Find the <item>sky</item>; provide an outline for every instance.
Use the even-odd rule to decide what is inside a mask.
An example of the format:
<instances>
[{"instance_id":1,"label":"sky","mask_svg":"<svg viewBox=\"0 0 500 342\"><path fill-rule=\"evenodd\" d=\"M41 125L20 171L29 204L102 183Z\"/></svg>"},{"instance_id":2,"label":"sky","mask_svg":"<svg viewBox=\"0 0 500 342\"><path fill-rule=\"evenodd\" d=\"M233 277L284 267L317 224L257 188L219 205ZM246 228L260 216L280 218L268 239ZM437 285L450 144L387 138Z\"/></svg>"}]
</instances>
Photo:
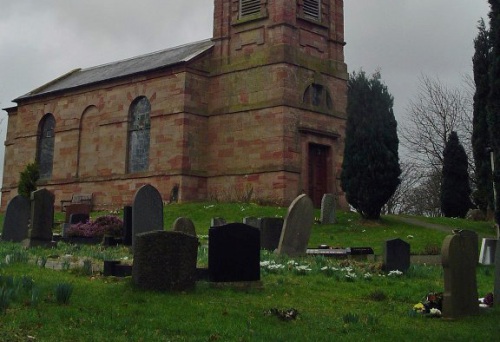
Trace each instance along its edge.
<instances>
[{"instance_id":1,"label":"sky","mask_svg":"<svg viewBox=\"0 0 500 342\"><path fill-rule=\"evenodd\" d=\"M12 100L76 68L85 68L120 60L212 37L213 9L213 0L147 0L135 1L113 0L0 0L0 109L15 106ZM350 72L362 69L370 74L377 70L381 71L382 79L394 97L394 110L398 122L404 119L405 109L409 101L418 93L419 78L424 75L438 78L450 87L462 87L464 75L472 73L473 40L477 34L477 22L483 17L486 21L489 9L488 0L344 0L345 31L345 59ZM0 141L5 139L7 116L4 111L0 111ZM3 143L0 147L0 161L3 161ZM4 164L0 163L0 173Z\"/></svg>"}]
</instances>

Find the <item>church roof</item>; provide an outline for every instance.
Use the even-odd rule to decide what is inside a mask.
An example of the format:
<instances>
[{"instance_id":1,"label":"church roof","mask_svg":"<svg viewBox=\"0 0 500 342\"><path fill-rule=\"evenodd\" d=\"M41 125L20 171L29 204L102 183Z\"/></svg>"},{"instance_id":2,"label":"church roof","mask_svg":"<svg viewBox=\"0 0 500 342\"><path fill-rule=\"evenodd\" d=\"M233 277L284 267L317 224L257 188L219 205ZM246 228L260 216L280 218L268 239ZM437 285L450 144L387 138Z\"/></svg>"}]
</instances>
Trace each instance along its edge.
<instances>
[{"instance_id":1,"label":"church roof","mask_svg":"<svg viewBox=\"0 0 500 342\"><path fill-rule=\"evenodd\" d=\"M26 94L15 99L14 101L26 99L59 91L70 89L114 79L154 70L182 63L188 62L211 48L213 45L211 39L205 40L159 51L119 61L83 69L76 69L67 73L44 85Z\"/></svg>"}]
</instances>

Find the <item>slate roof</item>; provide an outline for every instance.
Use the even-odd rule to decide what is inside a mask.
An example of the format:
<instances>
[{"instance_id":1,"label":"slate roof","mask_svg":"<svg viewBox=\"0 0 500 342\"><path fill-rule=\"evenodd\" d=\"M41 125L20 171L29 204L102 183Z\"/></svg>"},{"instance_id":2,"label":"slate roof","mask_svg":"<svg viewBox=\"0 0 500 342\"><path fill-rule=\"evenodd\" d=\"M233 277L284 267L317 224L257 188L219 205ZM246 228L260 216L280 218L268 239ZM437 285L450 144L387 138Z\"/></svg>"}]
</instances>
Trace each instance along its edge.
<instances>
[{"instance_id":1,"label":"slate roof","mask_svg":"<svg viewBox=\"0 0 500 342\"><path fill-rule=\"evenodd\" d=\"M76 69L26 94L15 99L15 101L26 99L33 97L70 89L114 79L154 70L182 63L188 62L211 48L213 45L211 39L188 44L139 56L124 60L84 69Z\"/></svg>"}]
</instances>

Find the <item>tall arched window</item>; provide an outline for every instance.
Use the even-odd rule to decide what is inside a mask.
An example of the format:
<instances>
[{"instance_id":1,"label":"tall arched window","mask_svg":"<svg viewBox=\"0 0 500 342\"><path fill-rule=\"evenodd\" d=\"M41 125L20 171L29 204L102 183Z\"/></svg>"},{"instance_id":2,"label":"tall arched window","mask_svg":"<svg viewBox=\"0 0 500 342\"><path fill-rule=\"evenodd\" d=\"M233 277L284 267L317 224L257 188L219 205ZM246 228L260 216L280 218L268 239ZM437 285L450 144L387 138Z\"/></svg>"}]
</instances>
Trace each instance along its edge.
<instances>
[{"instance_id":1,"label":"tall arched window","mask_svg":"<svg viewBox=\"0 0 500 342\"><path fill-rule=\"evenodd\" d=\"M128 143L128 172L131 173L139 172L148 170L149 166L150 129L150 118L151 106L149 100L145 97L142 96L135 99L132 103L129 110Z\"/></svg>"},{"instance_id":2,"label":"tall arched window","mask_svg":"<svg viewBox=\"0 0 500 342\"><path fill-rule=\"evenodd\" d=\"M55 134L55 119L53 115L49 113L45 115L42 119L39 124L38 130L37 153L37 161L39 168L40 175L40 179L47 179L51 178L52 174L53 164L54 150Z\"/></svg>"},{"instance_id":3,"label":"tall arched window","mask_svg":"<svg viewBox=\"0 0 500 342\"><path fill-rule=\"evenodd\" d=\"M99 162L99 118L100 120L98 108L94 106L90 106L83 112L80 124L80 135L78 159L77 163L78 167L78 177L88 177L97 175Z\"/></svg>"}]
</instances>

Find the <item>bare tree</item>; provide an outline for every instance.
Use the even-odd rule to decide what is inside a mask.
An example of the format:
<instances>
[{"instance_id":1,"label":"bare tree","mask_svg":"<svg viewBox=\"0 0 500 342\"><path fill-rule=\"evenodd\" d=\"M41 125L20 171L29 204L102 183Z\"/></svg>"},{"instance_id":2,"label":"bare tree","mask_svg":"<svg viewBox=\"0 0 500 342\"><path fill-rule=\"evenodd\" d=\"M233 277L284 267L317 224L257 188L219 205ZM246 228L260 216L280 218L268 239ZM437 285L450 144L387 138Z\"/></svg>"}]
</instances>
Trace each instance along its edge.
<instances>
[{"instance_id":1,"label":"bare tree","mask_svg":"<svg viewBox=\"0 0 500 342\"><path fill-rule=\"evenodd\" d=\"M423 75L419 79L420 84L418 93L414 99L410 101L406 111L405 121L401 127L399 135L403 146L407 148L410 153L409 157L421 168L436 171L441 171L443 162L443 151L449 135L453 130L457 132L469 158L469 164L472 165L471 133L472 129L472 104L471 93L467 87L461 88L449 88L438 79Z\"/></svg>"},{"instance_id":2,"label":"bare tree","mask_svg":"<svg viewBox=\"0 0 500 342\"><path fill-rule=\"evenodd\" d=\"M419 186L422 181L423 177L419 169L411 162L400 162L401 172L400 178L401 182L393 195L386 204L383 209L385 214L400 214L408 212L414 203L412 201L412 195L417 187Z\"/></svg>"}]
</instances>

